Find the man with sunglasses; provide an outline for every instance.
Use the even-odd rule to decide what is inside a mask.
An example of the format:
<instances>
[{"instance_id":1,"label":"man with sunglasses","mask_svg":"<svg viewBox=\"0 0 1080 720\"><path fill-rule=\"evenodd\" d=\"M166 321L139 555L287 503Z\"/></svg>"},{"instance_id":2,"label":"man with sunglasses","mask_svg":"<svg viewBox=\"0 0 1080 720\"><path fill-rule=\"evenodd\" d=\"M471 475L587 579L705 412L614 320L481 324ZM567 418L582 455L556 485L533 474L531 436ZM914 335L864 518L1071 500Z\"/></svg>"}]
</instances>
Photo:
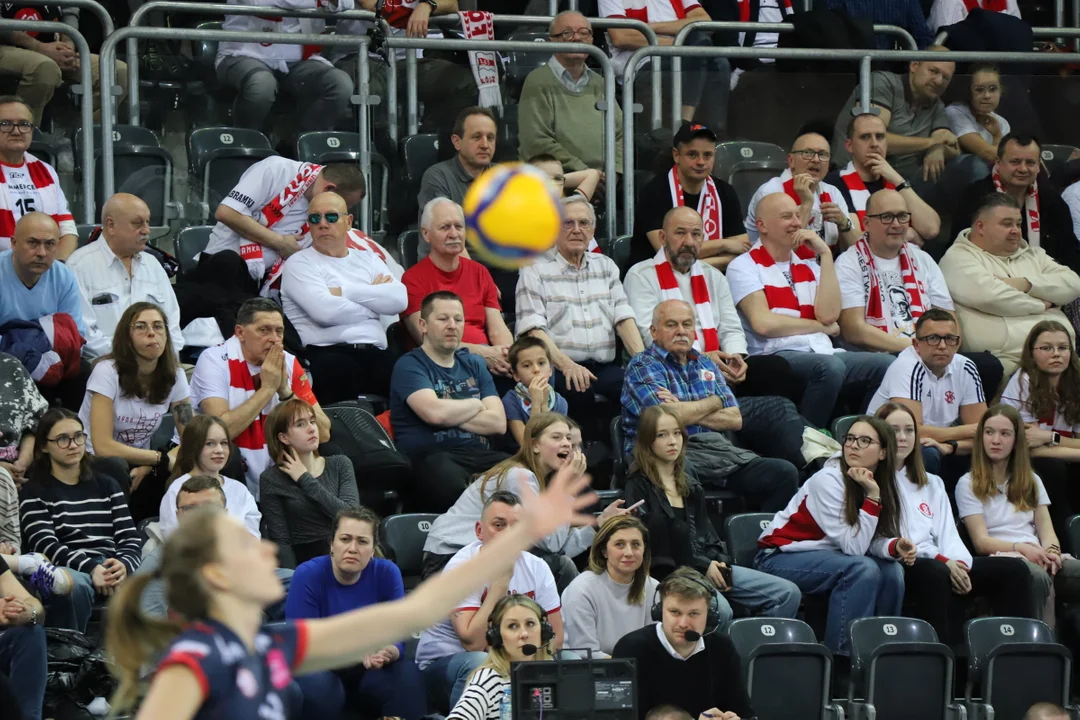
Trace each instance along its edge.
<instances>
[{"instance_id":1,"label":"man with sunglasses","mask_svg":"<svg viewBox=\"0 0 1080 720\"><path fill-rule=\"evenodd\" d=\"M388 350L382 316L396 316L407 308L408 300L406 287L370 247L351 242L349 236L352 219L344 199L333 192L317 195L310 204L308 216L312 245L288 259L283 266L281 297L285 313L298 332L306 350L314 382L314 390L325 404L355 398L363 392L385 392L389 386L394 362L393 355Z\"/></svg>"},{"instance_id":2,"label":"man with sunglasses","mask_svg":"<svg viewBox=\"0 0 1080 720\"><path fill-rule=\"evenodd\" d=\"M860 235L858 217L850 212L843 195L839 189L824 180L830 165L831 152L828 140L814 129L804 128L796 138L787 157L788 168L779 177L771 179L758 188L749 202L745 225L751 245L758 241L757 206L764 197L776 193L784 193L795 201L799 218L803 227L819 235L829 246L843 249L853 245Z\"/></svg>"}]
</instances>

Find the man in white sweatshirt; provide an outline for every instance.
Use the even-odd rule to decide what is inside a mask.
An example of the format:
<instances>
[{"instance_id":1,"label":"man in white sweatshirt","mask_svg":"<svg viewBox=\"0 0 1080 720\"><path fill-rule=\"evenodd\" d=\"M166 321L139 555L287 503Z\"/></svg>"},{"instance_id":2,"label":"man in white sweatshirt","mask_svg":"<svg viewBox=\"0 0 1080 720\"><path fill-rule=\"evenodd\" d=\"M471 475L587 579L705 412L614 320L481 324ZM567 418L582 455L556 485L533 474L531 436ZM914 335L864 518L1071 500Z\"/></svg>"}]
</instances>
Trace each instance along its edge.
<instances>
[{"instance_id":1,"label":"man in white sweatshirt","mask_svg":"<svg viewBox=\"0 0 1080 720\"><path fill-rule=\"evenodd\" d=\"M348 241L352 218L344 198L330 191L313 197L308 214L312 245L289 258L284 265L281 286L282 303L286 316L296 328L307 351L314 383L325 396L323 403L356 398L362 392L385 392L390 385L394 359L388 349L382 316L396 315L405 310L408 302L407 289L371 248Z\"/></svg>"}]
</instances>

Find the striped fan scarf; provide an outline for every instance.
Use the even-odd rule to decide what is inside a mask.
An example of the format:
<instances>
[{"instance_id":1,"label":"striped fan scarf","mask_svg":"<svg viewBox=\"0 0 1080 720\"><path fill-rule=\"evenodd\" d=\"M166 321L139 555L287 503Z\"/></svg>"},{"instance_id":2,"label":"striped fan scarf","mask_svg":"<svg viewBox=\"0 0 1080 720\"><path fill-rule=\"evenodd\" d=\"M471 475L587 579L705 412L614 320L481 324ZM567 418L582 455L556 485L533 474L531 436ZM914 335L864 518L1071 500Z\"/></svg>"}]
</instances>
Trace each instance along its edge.
<instances>
[{"instance_id":1,"label":"striped fan scarf","mask_svg":"<svg viewBox=\"0 0 1080 720\"><path fill-rule=\"evenodd\" d=\"M864 182L854 167L853 162L849 162L847 166L842 170L840 175L842 180L848 189L852 200L853 207L859 219L862 228L865 229L865 222L866 206L871 193L867 189ZM895 189L895 185L885 180L884 189Z\"/></svg>"},{"instance_id":2,"label":"striped fan scarf","mask_svg":"<svg viewBox=\"0 0 1080 720\"><path fill-rule=\"evenodd\" d=\"M888 324L884 317L884 299L873 256L865 233L856 244L855 247L867 293L865 317L867 323L883 331L888 333ZM900 249L899 260L904 288L908 297L912 319L917 320L926 311L922 301L926 295L926 291L917 275L918 268L905 243Z\"/></svg>"},{"instance_id":3,"label":"striped fan scarf","mask_svg":"<svg viewBox=\"0 0 1080 720\"><path fill-rule=\"evenodd\" d=\"M807 319L816 319L814 304L817 284L813 270L802 260L793 254L790 264L791 283L787 278L763 245L759 242L749 251L749 255L758 266L767 303L772 312L786 316Z\"/></svg>"},{"instance_id":4,"label":"striped fan scarf","mask_svg":"<svg viewBox=\"0 0 1080 720\"><path fill-rule=\"evenodd\" d=\"M282 190L280 194L260 211L261 218L267 228L272 228L284 217L286 210L303 197L318 177L324 167L311 163L303 163L300 168L296 177ZM240 247L240 256L245 262L252 278L261 283L266 271L263 248L258 242L242 241ZM303 235L309 231L306 221L298 232Z\"/></svg>"},{"instance_id":5,"label":"striped fan scarf","mask_svg":"<svg viewBox=\"0 0 1080 720\"><path fill-rule=\"evenodd\" d=\"M720 350L719 338L711 303L708 286L705 279L701 262L696 260L691 270L691 288L697 328L694 348L699 352L711 352ZM678 285L674 270L666 255L665 248L661 248L654 259L655 268L660 288L661 302L668 300L684 300Z\"/></svg>"},{"instance_id":6,"label":"striped fan scarf","mask_svg":"<svg viewBox=\"0 0 1080 720\"><path fill-rule=\"evenodd\" d=\"M1027 241L1029 246L1035 248L1040 247L1040 223L1038 186L1036 181L1027 189L1025 200L1025 211L1027 231ZM992 177L994 185L998 192L1005 192L998 172L995 168Z\"/></svg>"},{"instance_id":7,"label":"striped fan scarf","mask_svg":"<svg viewBox=\"0 0 1080 720\"><path fill-rule=\"evenodd\" d=\"M783 183L784 192L795 201L797 206L802 204L802 200L795 190L790 170L784 172L788 177ZM811 214L809 227L824 237L824 221L819 211L816 207ZM816 260L816 254L808 246L802 245L794 250L794 254L799 258L805 260ZM832 202L831 195L823 190L820 194L820 202Z\"/></svg>"}]
</instances>

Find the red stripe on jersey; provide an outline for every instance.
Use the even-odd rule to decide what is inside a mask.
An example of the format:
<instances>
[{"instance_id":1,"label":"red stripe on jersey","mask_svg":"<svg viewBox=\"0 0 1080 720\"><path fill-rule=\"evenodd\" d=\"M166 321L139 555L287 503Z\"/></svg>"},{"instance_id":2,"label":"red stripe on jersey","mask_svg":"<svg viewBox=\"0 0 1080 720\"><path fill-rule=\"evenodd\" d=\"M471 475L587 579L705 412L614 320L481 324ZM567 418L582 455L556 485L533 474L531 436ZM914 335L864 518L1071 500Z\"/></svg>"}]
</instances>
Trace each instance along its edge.
<instances>
[{"instance_id":1,"label":"red stripe on jersey","mask_svg":"<svg viewBox=\"0 0 1080 720\"><path fill-rule=\"evenodd\" d=\"M12 211L0 209L0 237L10 238L14 236L16 222Z\"/></svg>"},{"instance_id":2,"label":"red stripe on jersey","mask_svg":"<svg viewBox=\"0 0 1080 720\"><path fill-rule=\"evenodd\" d=\"M880 513L881 505L867 498L863 503L861 509L871 515L871 516L878 517Z\"/></svg>"},{"instance_id":3,"label":"red stripe on jersey","mask_svg":"<svg viewBox=\"0 0 1080 720\"><path fill-rule=\"evenodd\" d=\"M297 636L296 641L296 649L291 670L295 672L303 662L306 657L309 647L310 635L309 626L305 620L296 620L294 624Z\"/></svg>"},{"instance_id":4,"label":"red stripe on jersey","mask_svg":"<svg viewBox=\"0 0 1080 720\"><path fill-rule=\"evenodd\" d=\"M186 653L176 652L167 656L159 665L156 672L159 673L169 667L176 665L185 667L192 672L199 684L202 695L201 700L205 701L209 694L210 686L207 678L198 660Z\"/></svg>"},{"instance_id":5,"label":"red stripe on jersey","mask_svg":"<svg viewBox=\"0 0 1080 720\"><path fill-rule=\"evenodd\" d=\"M299 361L294 358L291 379L291 387L295 395L309 404L314 406L317 402L308 375Z\"/></svg>"},{"instance_id":6,"label":"red stripe on jersey","mask_svg":"<svg viewBox=\"0 0 1080 720\"><path fill-rule=\"evenodd\" d=\"M820 540L826 537L825 533L818 525L807 507L807 499L804 498L797 511L790 516L787 522L783 527L774 529L768 536L759 540L759 546L767 548L778 548L796 542Z\"/></svg>"},{"instance_id":7,"label":"red stripe on jersey","mask_svg":"<svg viewBox=\"0 0 1080 720\"><path fill-rule=\"evenodd\" d=\"M626 8L626 17L648 23L648 9L645 7L641 8Z\"/></svg>"},{"instance_id":8,"label":"red stripe on jersey","mask_svg":"<svg viewBox=\"0 0 1080 720\"><path fill-rule=\"evenodd\" d=\"M39 161L34 161L27 164L27 171L36 188L41 189L48 187L54 183L54 179L47 166L43 163Z\"/></svg>"}]
</instances>

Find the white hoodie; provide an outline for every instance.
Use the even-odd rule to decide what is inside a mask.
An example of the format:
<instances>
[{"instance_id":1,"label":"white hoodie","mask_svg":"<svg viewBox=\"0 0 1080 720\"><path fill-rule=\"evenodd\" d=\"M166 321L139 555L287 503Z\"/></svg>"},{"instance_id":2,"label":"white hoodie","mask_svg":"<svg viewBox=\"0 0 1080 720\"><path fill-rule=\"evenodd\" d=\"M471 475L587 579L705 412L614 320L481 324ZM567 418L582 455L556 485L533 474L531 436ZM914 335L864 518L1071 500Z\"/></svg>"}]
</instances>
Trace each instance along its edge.
<instances>
[{"instance_id":1,"label":"white hoodie","mask_svg":"<svg viewBox=\"0 0 1080 720\"><path fill-rule=\"evenodd\" d=\"M912 541L917 547L917 557L938 559L943 562L954 559L970 569L973 557L960 538L947 492L940 477L927 473L928 483L921 489L908 478L906 468L901 467L897 474L896 483L900 498L902 510L900 529L902 536ZM878 557L893 558L892 552L899 538L874 540L870 552Z\"/></svg>"}]
</instances>

